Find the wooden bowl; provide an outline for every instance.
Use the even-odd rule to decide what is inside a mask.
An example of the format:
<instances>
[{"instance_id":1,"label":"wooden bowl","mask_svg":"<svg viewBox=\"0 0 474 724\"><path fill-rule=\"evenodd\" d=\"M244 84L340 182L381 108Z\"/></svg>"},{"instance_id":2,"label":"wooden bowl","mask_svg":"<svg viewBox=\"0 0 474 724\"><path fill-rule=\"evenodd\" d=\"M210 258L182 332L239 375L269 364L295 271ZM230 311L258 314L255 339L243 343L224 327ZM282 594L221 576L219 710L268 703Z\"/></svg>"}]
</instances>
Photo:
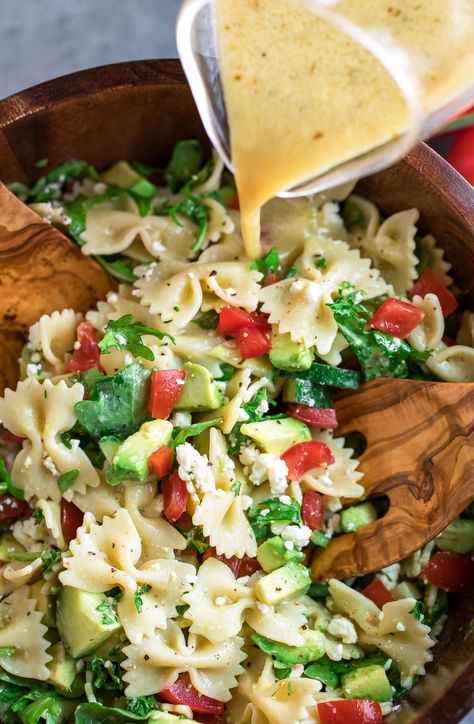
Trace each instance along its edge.
<instances>
[{"instance_id":1,"label":"wooden bowl","mask_svg":"<svg viewBox=\"0 0 474 724\"><path fill-rule=\"evenodd\" d=\"M164 164L175 141L186 137L207 140L178 61L163 60L118 64L81 72L44 83L0 102L0 177L5 182L18 181L30 183L44 172L33 166L38 159L48 158L50 167L73 157L86 160L102 169L120 159ZM358 191L368 196L387 214L416 205L421 214L421 230L434 233L453 265L456 280L474 302L474 190L443 160L423 143L394 167L360 182ZM399 711L388 718L388 722L411 722L441 724L457 723L474 704L474 634L466 636L467 627L474 614L474 588L454 602L445 628L434 652L435 658L427 676L413 689ZM58 307L49 297L37 300L31 314L35 318ZM2 329L8 331L8 320L0 316L0 344Z\"/></svg>"}]
</instances>

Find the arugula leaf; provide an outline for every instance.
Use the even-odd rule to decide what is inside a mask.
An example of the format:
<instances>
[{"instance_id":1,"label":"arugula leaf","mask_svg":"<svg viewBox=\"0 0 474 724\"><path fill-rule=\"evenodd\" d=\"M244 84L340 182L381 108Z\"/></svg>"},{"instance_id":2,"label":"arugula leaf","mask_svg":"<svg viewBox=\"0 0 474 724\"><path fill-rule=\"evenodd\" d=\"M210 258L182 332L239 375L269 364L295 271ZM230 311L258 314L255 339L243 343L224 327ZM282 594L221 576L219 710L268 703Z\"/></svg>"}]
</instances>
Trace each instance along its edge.
<instances>
[{"instance_id":1,"label":"arugula leaf","mask_svg":"<svg viewBox=\"0 0 474 724\"><path fill-rule=\"evenodd\" d=\"M249 509L246 513L248 519L256 536L257 542L267 539L271 534L271 523L276 521L291 524L302 525L301 505L295 500L291 500L290 504L283 503L277 498L272 498L262 502L255 508Z\"/></svg>"},{"instance_id":2,"label":"arugula leaf","mask_svg":"<svg viewBox=\"0 0 474 724\"><path fill-rule=\"evenodd\" d=\"M74 376L73 381L79 381L84 387L86 396L89 398L96 385L99 380L103 380L106 376L101 371L94 367L86 371L82 372ZM64 441L62 442L68 447L70 447ZM69 435L69 433L64 433L64 435ZM62 441L63 439L62 435L61 437Z\"/></svg>"},{"instance_id":3,"label":"arugula leaf","mask_svg":"<svg viewBox=\"0 0 474 724\"><path fill-rule=\"evenodd\" d=\"M28 724L45 724L56 724L65 720L65 711L70 705L66 700L58 696L54 688L31 679L25 679L0 670L0 721L10 724L21 722Z\"/></svg>"},{"instance_id":4,"label":"arugula leaf","mask_svg":"<svg viewBox=\"0 0 474 724\"><path fill-rule=\"evenodd\" d=\"M90 669L94 674L93 683L94 689L103 689L111 691L122 690L122 680L119 662L115 661L106 660L94 654L90 662Z\"/></svg>"},{"instance_id":5,"label":"arugula leaf","mask_svg":"<svg viewBox=\"0 0 474 724\"><path fill-rule=\"evenodd\" d=\"M8 471L4 460L0 457L0 494L7 493L12 496L24 500L24 491L14 485L10 475Z\"/></svg>"},{"instance_id":6,"label":"arugula leaf","mask_svg":"<svg viewBox=\"0 0 474 724\"><path fill-rule=\"evenodd\" d=\"M74 469L59 476L58 481L58 486L62 494L69 489L74 485L79 475L79 469Z\"/></svg>"},{"instance_id":7,"label":"arugula leaf","mask_svg":"<svg viewBox=\"0 0 474 724\"><path fill-rule=\"evenodd\" d=\"M133 283L138 277L134 274L134 270L136 263L134 260L119 256L114 255L114 256L105 258L104 256L96 255L94 258L109 274L120 281L122 281L133 284Z\"/></svg>"},{"instance_id":8,"label":"arugula leaf","mask_svg":"<svg viewBox=\"0 0 474 724\"><path fill-rule=\"evenodd\" d=\"M214 329L218 326L219 320L219 314L214 310L210 310L191 321L204 329Z\"/></svg>"},{"instance_id":9,"label":"arugula leaf","mask_svg":"<svg viewBox=\"0 0 474 724\"><path fill-rule=\"evenodd\" d=\"M192 178L199 170L203 162L204 153L202 144L196 140L183 140L176 143L173 150L171 159L164 172L165 179L168 185L174 193L180 190L185 184L189 182Z\"/></svg>"},{"instance_id":10,"label":"arugula leaf","mask_svg":"<svg viewBox=\"0 0 474 724\"><path fill-rule=\"evenodd\" d=\"M19 713L20 720L25 724L37 724L44 719L47 724L56 724L63 720L63 713L61 705L56 696L47 696L31 703Z\"/></svg>"},{"instance_id":11,"label":"arugula leaf","mask_svg":"<svg viewBox=\"0 0 474 724\"><path fill-rule=\"evenodd\" d=\"M8 187L14 193L22 192L20 194L23 200L29 203L38 202L46 202L60 197L64 189L65 183L70 179L81 180L85 178L90 178L96 181L100 181L100 177L96 169L86 162L78 160L69 160L58 166L37 180L31 188L26 187L19 189L18 184L12 184Z\"/></svg>"},{"instance_id":12,"label":"arugula leaf","mask_svg":"<svg viewBox=\"0 0 474 724\"><path fill-rule=\"evenodd\" d=\"M152 710L158 708L158 703L153 695L149 696L145 696L132 698L127 698L127 707L129 711L140 716L145 716L149 715Z\"/></svg>"},{"instance_id":13,"label":"arugula leaf","mask_svg":"<svg viewBox=\"0 0 474 724\"><path fill-rule=\"evenodd\" d=\"M423 606L421 601L417 601L412 611L411 612L415 620L417 621L421 620Z\"/></svg>"},{"instance_id":14,"label":"arugula leaf","mask_svg":"<svg viewBox=\"0 0 474 724\"><path fill-rule=\"evenodd\" d=\"M204 241L207 232L209 212L209 208L202 200L195 196L190 195L175 205L164 209L161 213L166 212L178 226L182 226L177 216L180 214L195 223L198 227L195 241L191 248L190 258L196 258Z\"/></svg>"},{"instance_id":15,"label":"arugula leaf","mask_svg":"<svg viewBox=\"0 0 474 724\"><path fill-rule=\"evenodd\" d=\"M366 328L372 316L371 303L375 301L362 302L361 294L356 292L341 296L330 305L336 322L341 332L358 358L366 379L372 379L378 377L394 377L405 378L411 375L420 376L422 372L419 367L430 356L430 352L419 352L413 348L404 340L399 340L377 330L373 330Z\"/></svg>"},{"instance_id":16,"label":"arugula leaf","mask_svg":"<svg viewBox=\"0 0 474 724\"><path fill-rule=\"evenodd\" d=\"M236 368L232 365L227 363L220 364L221 376L219 377L215 377L216 381L229 381L233 376Z\"/></svg>"},{"instance_id":17,"label":"arugula leaf","mask_svg":"<svg viewBox=\"0 0 474 724\"><path fill-rule=\"evenodd\" d=\"M315 599L325 599L329 594L329 588L328 584L322 583L312 583L307 593L308 596Z\"/></svg>"},{"instance_id":18,"label":"arugula leaf","mask_svg":"<svg viewBox=\"0 0 474 724\"><path fill-rule=\"evenodd\" d=\"M119 350L126 349L133 355L137 357L141 357L153 362L155 358L153 353L147 346L143 344L142 335L148 335L156 337L161 340L167 337L174 345L175 339L169 334L144 325L139 322L133 322L133 314L127 314L116 320L110 320L107 324L104 337L99 343L99 348L103 354L109 354L112 348Z\"/></svg>"},{"instance_id":19,"label":"arugula leaf","mask_svg":"<svg viewBox=\"0 0 474 724\"><path fill-rule=\"evenodd\" d=\"M134 594L134 601L135 607L138 613L141 614L143 609L143 605L142 596L150 590L151 586L147 584L139 586L136 590Z\"/></svg>"},{"instance_id":20,"label":"arugula leaf","mask_svg":"<svg viewBox=\"0 0 474 724\"><path fill-rule=\"evenodd\" d=\"M149 713L145 714L136 714L131 711L115 707L107 707L99 703L81 703L75 711L74 720L75 724L93 724L97 723L104 724L116 724L123 721L144 721L149 717Z\"/></svg>"},{"instance_id":21,"label":"arugula leaf","mask_svg":"<svg viewBox=\"0 0 474 724\"><path fill-rule=\"evenodd\" d=\"M44 520L44 514L42 509L37 507L33 510L32 516L35 520L35 524L38 525Z\"/></svg>"},{"instance_id":22,"label":"arugula leaf","mask_svg":"<svg viewBox=\"0 0 474 724\"><path fill-rule=\"evenodd\" d=\"M187 427L173 430L173 437L171 445L174 449L185 442L189 437L193 437L198 435L202 432L211 427L214 427L222 422L222 418L215 418L210 420L193 424Z\"/></svg>"},{"instance_id":23,"label":"arugula leaf","mask_svg":"<svg viewBox=\"0 0 474 724\"><path fill-rule=\"evenodd\" d=\"M252 261L249 266L250 270L260 271L264 276L263 282L268 278L269 274L273 273L278 274L281 270L280 261L278 251L276 247L274 247L261 259Z\"/></svg>"},{"instance_id":24,"label":"arugula leaf","mask_svg":"<svg viewBox=\"0 0 474 724\"><path fill-rule=\"evenodd\" d=\"M97 606L96 611L102 613L101 624L105 626L108 625L112 625L119 622L116 607L116 600L106 600Z\"/></svg>"},{"instance_id":25,"label":"arugula leaf","mask_svg":"<svg viewBox=\"0 0 474 724\"><path fill-rule=\"evenodd\" d=\"M148 418L147 406L149 394L149 383L151 372L138 362L134 362L112 376L103 376L96 383L88 398L75 404L75 413L80 426L93 437L97 439L107 435L125 438L137 431Z\"/></svg>"}]
</instances>

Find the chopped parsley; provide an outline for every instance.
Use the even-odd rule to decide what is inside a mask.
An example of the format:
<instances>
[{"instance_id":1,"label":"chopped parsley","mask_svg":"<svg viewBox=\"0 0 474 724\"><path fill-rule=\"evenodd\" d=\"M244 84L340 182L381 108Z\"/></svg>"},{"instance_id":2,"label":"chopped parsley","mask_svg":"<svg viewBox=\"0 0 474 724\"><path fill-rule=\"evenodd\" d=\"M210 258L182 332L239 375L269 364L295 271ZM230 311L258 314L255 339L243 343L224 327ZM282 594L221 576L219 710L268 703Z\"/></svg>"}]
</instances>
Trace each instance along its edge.
<instances>
[{"instance_id":1,"label":"chopped parsley","mask_svg":"<svg viewBox=\"0 0 474 724\"><path fill-rule=\"evenodd\" d=\"M4 460L0 457L0 494L7 493L12 496L24 500L24 491L14 485L10 475L8 471Z\"/></svg>"},{"instance_id":2,"label":"chopped parsley","mask_svg":"<svg viewBox=\"0 0 474 724\"><path fill-rule=\"evenodd\" d=\"M138 587L134 594L134 602L136 609L139 614L143 611L143 605L142 596L151 590L151 585L145 584Z\"/></svg>"},{"instance_id":3,"label":"chopped parsley","mask_svg":"<svg viewBox=\"0 0 474 724\"><path fill-rule=\"evenodd\" d=\"M44 519L44 514L42 509L38 507L36 507L33 511L32 516L35 521L35 524L38 525L42 523Z\"/></svg>"},{"instance_id":4,"label":"chopped parsley","mask_svg":"<svg viewBox=\"0 0 474 724\"><path fill-rule=\"evenodd\" d=\"M235 481L230 488L231 492L233 492L235 496L238 496L240 494L241 486L242 485L241 482L237 481Z\"/></svg>"},{"instance_id":5,"label":"chopped parsley","mask_svg":"<svg viewBox=\"0 0 474 724\"><path fill-rule=\"evenodd\" d=\"M134 714L140 716L145 717L150 714L151 711L158 708L158 704L154 696L146 696L131 698L127 698L127 709Z\"/></svg>"},{"instance_id":6,"label":"chopped parsley","mask_svg":"<svg viewBox=\"0 0 474 724\"><path fill-rule=\"evenodd\" d=\"M422 610L423 606L421 601L417 601L412 611L411 612L413 616L416 621L420 621L422 616Z\"/></svg>"},{"instance_id":7,"label":"chopped parsley","mask_svg":"<svg viewBox=\"0 0 474 724\"><path fill-rule=\"evenodd\" d=\"M166 337L174 343L175 341L172 336L151 327L143 325L139 322L133 322L133 314L127 314L116 320L110 320L105 329L105 334L99 345L102 354L109 354L112 348L120 350L125 349L136 357L141 357L149 361L154 361L155 358L153 352L143 343L142 339L143 335L148 335L156 337L161 340Z\"/></svg>"},{"instance_id":8,"label":"chopped parsley","mask_svg":"<svg viewBox=\"0 0 474 724\"><path fill-rule=\"evenodd\" d=\"M328 262L326 258L322 256L314 260L314 265L318 270L325 271L328 269Z\"/></svg>"},{"instance_id":9,"label":"chopped parsley","mask_svg":"<svg viewBox=\"0 0 474 724\"><path fill-rule=\"evenodd\" d=\"M94 689L103 689L113 691L122 690L122 680L119 662L103 659L94 654L90 662L90 670L94 673L93 682Z\"/></svg>"},{"instance_id":10,"label":"chopped parsley","mask_svg":"<svg viewBox=\"0 0 474 724\"><path fill-rule=\"evenodd\" d=\"M113 625L119 622L119 621L116 609L116 601L114 600L107 599L97 606L96 610L102 614L101 619L101 624L105 626L108 625Z\"/></svg>"},{"instance_id":11,"label":"chopped parsley","mask_svg":"<svg viewBox=\"0 0 474 724\"><path fill-rule=\"evenodd\" d=\"M283 503L277 498L272 498L262 502L257 507L249 509L246 514L254 532L258 542L265 540L271 535L271 522L283 522L290 524L302 525L301 508L300 504L295 500L291 500L290 504Z\"/></svg>"},{"instance_id":12,"label":"chopped parsley","mask_svg":"<svg viewBox=\"0 0 474 724\"><path fill-rule=\"evenodd\" d=\"M209 310L193 320L192 321L203 329L214 329L218 326L219 320L219 315L217 311L213 310Z\"/></svg>"},{"instance_id":13,"label":"chopped parsley","mask_svg":"<svg viewBox=\"0 0 474 724\"><path fill-rule=\"evenodd\" d=\"M63 493L70 489L75 483L79 475L79 469L74 469L59 476L58 481L58 486L62 494Z\"/></svg>"},{"instance_id":14,"label":"chopped parsley","mask_svg":"<svg viewBox=\"0 0 474 724\"><path fill-rule=\"evenodd\" d=\"M266 282L270 274L274 274L279 275L281 272L281 268L279 256L277 248L273 247L262 259L252 261L249 266L250 270L257 271L263 274L263 283Z\"/></svg>"}]
</instances>

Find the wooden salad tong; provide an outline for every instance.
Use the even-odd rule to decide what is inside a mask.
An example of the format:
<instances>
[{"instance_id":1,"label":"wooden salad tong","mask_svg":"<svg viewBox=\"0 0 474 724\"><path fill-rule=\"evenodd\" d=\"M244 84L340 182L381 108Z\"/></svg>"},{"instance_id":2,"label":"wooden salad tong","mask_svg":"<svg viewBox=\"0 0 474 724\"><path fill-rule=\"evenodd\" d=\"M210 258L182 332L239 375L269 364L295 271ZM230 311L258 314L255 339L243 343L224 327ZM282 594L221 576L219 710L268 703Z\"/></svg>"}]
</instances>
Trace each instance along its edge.
<instances>
[{"instance_id":1,"label":"wooden salad tong","mask_svg":"<svg viewBox=\"0 0 474 724\"><path fill-rule=\"evenodd\" d=\"M342 534L333 540L327 549L318 549L312 561L312 575L314 580L334 578L345 579L355 574L363 574L380 569L404 558L422 547L437 535L474 500L474 383L452 383L397 379L377 379L365 384L361 390L343 397L335 403L339 423L336 434L344 436L356 430L366 437L367 447L361 458L360 471L365 474L361 482L368 498L387 495L391 506L384 517L354 532Z\"/></svg>"}]
</instances>

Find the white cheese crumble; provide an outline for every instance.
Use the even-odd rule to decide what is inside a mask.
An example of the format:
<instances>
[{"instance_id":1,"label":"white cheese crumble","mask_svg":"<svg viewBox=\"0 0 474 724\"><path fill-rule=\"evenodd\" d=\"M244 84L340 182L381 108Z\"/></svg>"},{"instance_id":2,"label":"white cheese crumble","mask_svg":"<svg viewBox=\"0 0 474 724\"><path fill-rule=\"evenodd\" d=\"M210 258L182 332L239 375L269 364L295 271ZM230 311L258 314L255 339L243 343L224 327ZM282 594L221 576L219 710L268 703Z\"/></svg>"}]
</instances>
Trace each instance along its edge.
<instances>
[{"instance_id":1,"label":"white cheese crumble","mask_svg":"<svg viewBox=\"0 0 474 724\"><path fill-rule=\"evenodd\" d=\"M249 445L247 446L243 446L240 451L239 458L240 462L245 466L252 466L255 461L256 461L260 454L257 448L253 445Z\"/></svg>"},{"instance_id":2,"label":"white cheese crumble","mask_svg":"<svg viewBox=\"0 0 474 724\"><path fill-rule=\"evenodd\" d=\"M288 485L287 477L288 475L288 469L286 463L272 453L262 453L257 457L252 466L252 470L249 476L249 480L256 486L260 485L268 480L272 494L276 496L283 494Z\"/></svg>"},{"instance_id":3,"label":"white cheese crumble","mask_svg":"<svg viewBox=\"0 0 474 724\"><path fill-rule=\"evenodd\" d=\"M401 567L399 563L395 563L382 569L376 577L383 582L383 583L388 590L392 590L397 585Z\"/></svg>"},{"instance_id":4,"label":"white cheese crumble","mask_svg":"<svg viewBox=\"0 0 474 724\"><path fill-rule=\"evenodd\" d=\"M170 421L174 428L175 427L181 428L190 426L192 422L192 416L190 412L185 412L177 411L171 416Z\"/></svg>"},{"instance_id":5,"label":"white cheese crumble","mask_svg":"<svg viewBox=\"0 0 474 724\"><path fill-rule=\"evenodd\" d=\"M195 450L190 443L186 442L176 448L176 456L178 463L178 473L181 479L185 481L187 490L191 497L196 502L200 502L200 497L207 492L215 491L215 483L209 461L206 455L202 455Z\"/></svg>"},{"instance_id":6,"label":"white cheese crumble","mask_svg":"<svg viewBox=\"0 0 474 724\"><path fill-rule=\"evenodd\" d=\"M258 406L255 409L255 413L260 416L262 416L268 412L269 410L269 403L266 399L262 399Z\"/></svg>"},{"instance_id":7,"label":"white cheese crumble","mask_svg":"<svg viewBox=\"0 0 474 724\"><path fill-rule=\"evenodd\" d=\"M287 505L291 505L292 500L290 496L286 495L281 495L280 497L279 495L279 500L282 504Z\"/></svg>"},{"instance_id":8,"label":"white cheese crumble","mask_svg":"<svg viewBox=\"0 0 474 724\"><path fill-rule=\"evenodd\" d=\"M396 627L397 631L398 631L402 632L406 630L406 629L405 625L401 622L397 622Z\"/></svg>"},{"instance_id":9,"label":"white cheese crumble","mask_svg":"<svg viewBox=\"0 0 474 724\"><path fill-rule=\"evenodd\" d=\"M295 550L294 549L294 544L292 541L288 540L284 542L284 546L286 550L291 551Z\"/></svg>"},{"instance_id":10,"label":"white cheese crumble","mask_svg":"<svg viewBox=\"0 0 474 724\"><path fill-rule=\"evenodd\" d=\"M42 462L44 467L55 477L59 477L59 471L58 471L54 462L50 456L46 456L43 460Z\"/></svg>"},{"instance_id":11,"label":"white cheese crumble","mask_svg":"<svg viewBox=\"0 0 474 724\"><path fill-rule=\"evenodd\" d=\"M301 664L296 664L292 666L290 674L290 678L297 678L301 677L304 671L304 666Z\"/></svg>"},{"instance_id":12,"label":"white cheese crumble","mask_svg":"<svg viewBox=\"0 0 474 724\"><path fill-rule=\"evenodd\" d=\"M339 639L344 643L349 644L355 644L357 641L357 633L354 624L348 619L343 616L337 614L332 617L327 626L327 632Z\"/></svg>"},{"instance_id":13,"label":"white cheese crumble","mask_svg":"<svg viewBox=\"0 0 474 724\"><path fill-rule=\"evenodd\" d=\"M106 299L108 303L113 304L117 303L119 298L117 293L113 292L112 292L107 295Z\"/></svg>"},{"instance_id":14,"label":"white cheese crumble","mask_svg":"<svg viewBox=\"0 0 474 724\"><path fill-rule=\"evenodd\" d=\"M281 532L281 537L286 541L290 541L298 548L302 548L308 545L313 531L307 526L287 525Z\"/></svg>"},{"instance_id":15,"label":"white cheese crumble","mask_svg":"<svg viewBox=\"0 0 474 724\"><path fill-rule=\"evenodd\" d=\"M226 604L226 598L223 596L217 596L214 600L215 605L218 606L222 606Z\"/></svg>"},{"instance_id":16,"label":"white cheese crumble","mask_svg":"<svg viewBox=\"0 0 474 724\"><path fill-rule=\"evenodd\" d=\"M41 364L28 363L26 370L28 376L35 376L42 370Z\"/></svg>"}]
</instances>

